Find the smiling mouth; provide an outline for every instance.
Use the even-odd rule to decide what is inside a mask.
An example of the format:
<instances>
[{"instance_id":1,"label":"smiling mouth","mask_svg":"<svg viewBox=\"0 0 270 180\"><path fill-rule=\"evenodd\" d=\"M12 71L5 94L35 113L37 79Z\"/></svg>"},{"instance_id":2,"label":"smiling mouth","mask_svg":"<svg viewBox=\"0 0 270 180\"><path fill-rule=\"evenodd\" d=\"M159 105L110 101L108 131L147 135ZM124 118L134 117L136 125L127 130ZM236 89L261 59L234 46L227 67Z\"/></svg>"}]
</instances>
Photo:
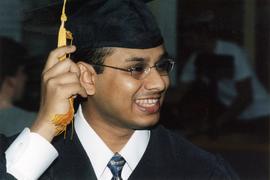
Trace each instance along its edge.
<instances>
[{"instance_id":1,"label":"smiling mouth","mask_svg":"<svg viewBox=\"0 0 270 180\"><path fill-rule=\"evenodd\" d=\"M149 98L145 99L137 99L135 102L140 111L146 112L150 114L157 113L159 111L160 107L160 98Z\"/></svg>"}]
</instances>

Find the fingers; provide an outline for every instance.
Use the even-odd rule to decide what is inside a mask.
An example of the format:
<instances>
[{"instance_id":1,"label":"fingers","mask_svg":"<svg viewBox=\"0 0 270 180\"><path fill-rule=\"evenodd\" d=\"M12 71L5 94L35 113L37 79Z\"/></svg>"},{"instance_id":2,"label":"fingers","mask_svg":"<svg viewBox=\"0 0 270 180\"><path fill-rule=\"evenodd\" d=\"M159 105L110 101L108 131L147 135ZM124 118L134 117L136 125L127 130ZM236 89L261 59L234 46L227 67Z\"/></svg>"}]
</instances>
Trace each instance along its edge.
<instances>
[{"instance_id":1,"label":"fingers","mask_svg":"<svg viewBox=\"0 0 270 180\"><path fill-rule=\"evenodd\" d=\"M55 49L50 54L47 61L42 74L42 90L40 107L37 118L35 122L31 128L31 131L38 133L45 138L50 141L56 136L58 131L57 128L51 121L55 115L60 114L64 114L70 111L70 103L69 98L78 94L83 97L87 97L87 94L84 88L81 86L79 78L80 74L80 71L77 65L68 58L63 61L59 61L59 58L76 50L75 46L68 46Z\"/></svg>"},{"instance_id":2,"label":"fingers","mask_svg":"<svg viewBox=\"0 0 270 180\"><path fill-rule=\"evenodd\" d=\"M53 96L56 95L57 97L68 98L74 95L79 94L84 97L87 97L86 93L84 89L80 84L79 78L80 74L80 70L78 66L78 65L68 58L63 61L59 61L59 57L60 57L68 53L74 52L76 48L73 46L70 46L66 47L61 47L56 49L51 52L49 56L43 72L43 87L47 95ZM78 90L75 93L74 90Z\"/></svg>"},{"instance_id":3,"label":"fingers","mask_svg":"<svg viewBox=\"0 0 270 180\"><path fill-rule=\"evenodd\" d=\"M50 89L50 92L54 94L53 95L52 97L54 97L58 99L67 99L75 95L79 94L83 97L87 97L87 94L85 90L80 84L80 83L75 82L73 83L63 84L59 84L55 85L55 84L51 82L53 81L49 81L48 85Z\"/></svg>"},{"instance_id":4,"label":"fingers","mask_svg":"<svg viewBox=\"0 0 270 180\"><path fill-rule=\"evenodd\" d=\"M83 97L87 97L87 94L85 90L80 84L76 83L72 83L70 84L66 84L62 86L60 86L62 90L67 90L68 88L69 94L72 94L73 96L78 94L82 96ZM70 95L69 99L71 97Z\"/></svg>"},{"instance_id":5,"label":"fingers","mask_svg":"<svg viewBox=\"0 0 270 180\"><path fill-rule=\"evenodd\" d=\"M72 45L73 46L66 46L58 48L50 52L50 53L43 72L45 72L57 63L59 62L60 57L62 57L67 54L69 54L75 52L76 48L76 47Z\"/></svg>"},{"instance_id":6,"label":"fingers","mask_svg":"<svg viewBox=\"0 0 270 180\"><path fill-rule=\"evenodd\" d=\"M53 93L59 98L61 97L64 99L70 98L70 97L74 95L79 94L83 97L87 97L87 95L85 89L81 86L78 75L77 74L72 72L67 72L69 73L61 74L50 79L46 82L46 86L48 90Z\"/></svg>"},{"instance_id":7,"label":"fingers","mask_svg":"<svg viewBox=\"0 0 270 180\"><path fill-rule=\"evenodd\" d=\"M75 73L78 77L80 75L80 71L78 66L73 61L69 59L67 59L63 61L59 61L56 63L46 71L43 72L43 81L45 81L45 82L50 79L61 74L63 74L69 72Z\"/></svg>"},{"instance_id":8,"label":"fingers","mask_svg":"<svg viewBox=\"0 0 270 180\"><path fill-rule=\"evenodd\" d=\"M63 102L67 103L69 98L78 94L83 97L87 97L87 94L84 88L81 86L79 76L80 78L80 70L77 64L68 58L63 61L59 61L58 58L67 53L74 52L76 47L72 46L70 47L64 47L58 48L52 51L49 56L45 67L43 71L42 78L42 99L41 103L45 106L51 106L52 102L56 104ZM53 111L53 108L50 109Z\"/></svg>"},{"instance_id":9,"label":"fingers","mask_svg":"<svg viewBox=\"0 0 270 180\"><path fill-rule=\"evenodd\" d=\"M79 78L76 73L68 72L67 73L61 74L57 76L55 76L55 77L48 80L49 85L50 83L54 85L52 86L57 86L58 84L61 85L73 83L79 83Z\"/></svg>"}]
</instances>

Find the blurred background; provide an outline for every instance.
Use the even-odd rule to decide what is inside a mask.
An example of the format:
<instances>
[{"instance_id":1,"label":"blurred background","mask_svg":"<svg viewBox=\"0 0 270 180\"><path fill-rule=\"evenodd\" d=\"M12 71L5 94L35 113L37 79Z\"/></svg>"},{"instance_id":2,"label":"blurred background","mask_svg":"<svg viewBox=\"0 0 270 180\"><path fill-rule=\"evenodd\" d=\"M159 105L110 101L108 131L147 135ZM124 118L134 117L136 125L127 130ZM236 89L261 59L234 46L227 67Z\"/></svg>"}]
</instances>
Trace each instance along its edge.
<instances>
[{"instance_id":1,"label":"blurred background","mask_svg":"<svg viewBox=\"0 0 270 180\"><path fill-rule=\"evenodd\" d=\"M231 164L242 179L254 179L259 180L270 179L269 168L269 118L270 104L269 100L270 84L270 0L153 0L149 5L157 19L163 34L167 51L176 59L176 67L171 76L172 85L169 89L161 117L161 124L181 134L208 151L222 154ZM48 25L37 27L37 29L29 28L29 21L25 13L45 6L56 1L52 0L0 0L0 35L11 38L25 46L29 52L29 56L25 70L28 76L23 97L15 102L17 106L28 111L36 112L39 106L40 92L40 75L49 51L55 48L57 36L54 28ZM256 108L249 108L256 99L264 102ZM192 80L192 85L186 89L186 80ZM251 116L253 112L260 112L260 116ZM225 87L228 82L232 85ZM60 17L54 17L54 21ZM235 89L232 93L229 89ZM258 85L260 90L256 91Z\"/></svg>"}]
</instances>

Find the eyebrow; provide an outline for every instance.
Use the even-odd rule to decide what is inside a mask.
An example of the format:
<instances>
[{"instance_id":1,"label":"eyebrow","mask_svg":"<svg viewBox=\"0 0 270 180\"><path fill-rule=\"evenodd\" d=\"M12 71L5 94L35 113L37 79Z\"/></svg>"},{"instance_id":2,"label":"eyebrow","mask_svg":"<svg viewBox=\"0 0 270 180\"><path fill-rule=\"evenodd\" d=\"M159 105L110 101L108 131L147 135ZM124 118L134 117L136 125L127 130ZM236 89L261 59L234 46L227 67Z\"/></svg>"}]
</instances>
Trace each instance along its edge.
<instances>
[{"instance_id":1,"label":"eyebrow","mask_svg":"<svg viewBox=\"0 0 270 180\"><path fill-rule=\"evenodd\" d=\"M140 57L132 57L125 60L127 62L142 62L146 61L146 58ZM163 59L164 58L170 57L168 53L169 52L164 52L164 53L160 55L157 59L158 59L158 61Z\"/></svg>"},{"instance_id":2,"label":"eyebrow","mask_svg":"<svg viewBox=\"0 0 270 180\"><path fill-rule=\"evenodd\" d=\"M132 57L125 60L127 62L142 62L146 60L145 58L141 57Z\"/></svg>"}]
</instances>

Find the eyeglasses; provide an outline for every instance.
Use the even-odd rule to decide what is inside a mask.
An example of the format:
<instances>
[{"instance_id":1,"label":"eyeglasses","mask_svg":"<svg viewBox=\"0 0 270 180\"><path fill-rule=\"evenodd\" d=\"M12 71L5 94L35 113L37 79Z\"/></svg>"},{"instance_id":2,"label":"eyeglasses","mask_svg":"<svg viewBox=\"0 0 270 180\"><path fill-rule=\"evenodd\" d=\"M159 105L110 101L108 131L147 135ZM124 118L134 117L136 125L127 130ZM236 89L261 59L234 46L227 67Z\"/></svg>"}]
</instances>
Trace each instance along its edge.
<instances>
[{"instance_id":1,"label":"eyeglasses","mask_svg":"<svg viewBox=\"0 0 270 180\"><path fill-rule=\"evenodd\" d=\"M94 64L94 63L91 65L106 67L123 71L130 72L132 77L133 77L138 80L144 79L150 72L151 70L151 68L156 68L156 69L160 76L168 76L168 75L172 70L174 66L175 62L171 59L165 59L167 60L162 60L158 62L153 66L150 67L149 64L143 63L138 63L131 67L126 69L124 68L120 68L118 67L101 64Z\"/></svg>"}]
</instances>

